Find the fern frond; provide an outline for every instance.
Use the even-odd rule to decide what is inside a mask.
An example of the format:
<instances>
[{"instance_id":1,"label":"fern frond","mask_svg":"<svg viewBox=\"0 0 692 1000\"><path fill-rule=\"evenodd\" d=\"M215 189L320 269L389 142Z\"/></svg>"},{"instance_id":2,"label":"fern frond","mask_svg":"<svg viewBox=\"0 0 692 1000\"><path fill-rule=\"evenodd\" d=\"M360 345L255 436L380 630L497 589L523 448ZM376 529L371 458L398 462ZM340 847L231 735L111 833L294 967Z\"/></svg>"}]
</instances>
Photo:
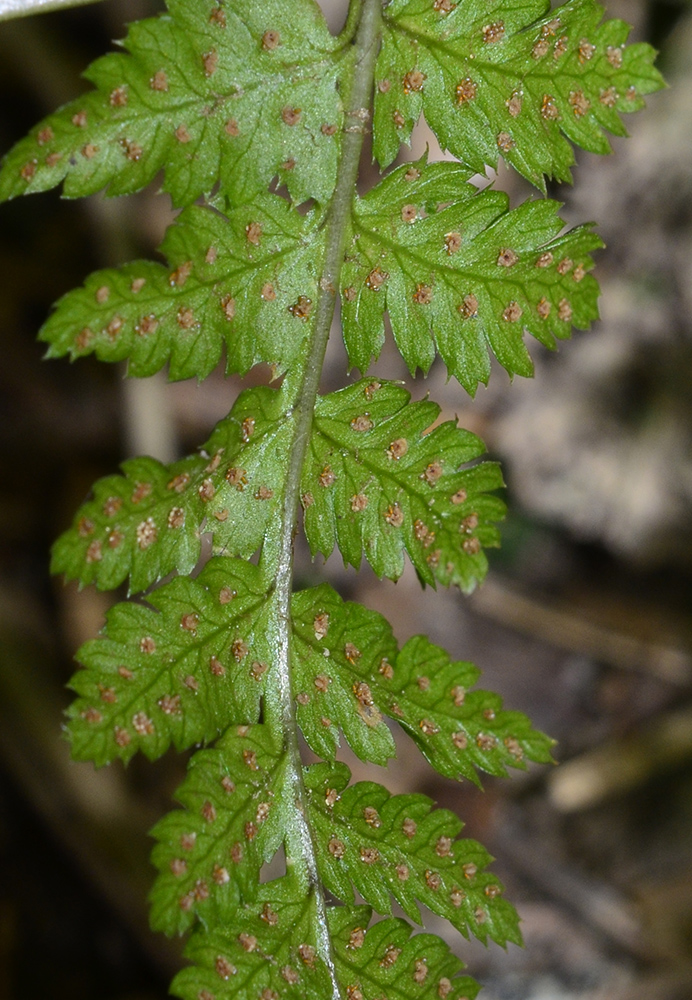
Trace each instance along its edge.
<instances>
[{"instance_id":1,"label":"fern frond","mask_svg":"<svg viewBox=\"0 0 692 1000\"><path fill-rule=\"evenodd\" d=\"M101 360L112 362L127 360L129 376L150 376L168 364L169 379L204 378L217 366L225 347L227 372L244 374L259 361L273 364L276 374L283 373L304 347L312 303L316 300L317 272L321 239L316 229L323 214L313 210L302 216L282 198L267 193L224 215L208 207L190 207L182 212L167 233L160 252L168 259L168 267L145 260L92 274L82 288L63 296L38 336L49 345L47 357L69 356L72 360L93 353Z\"/></svg>"},{"instance_id":2,"label":"fern frond","mask_svg":"<svg viewBox=\"0 0 692 1000\"><path fill-rule=\"evenodd\" d=\"M461 469L484 453L484 447L476 436L449 421L430 430L439 415L439 406L428 401L411 403L409 393L400 386L375 380L365 380L321 398L316 404L314 429L302 479L305 532L312 551L329 555L336 544L347 563L359 566L362 553L378 575L397 579L403 571L405 551L424 582L454 584L469 592L485 575L488 563L482 547L498 545L499 536L495 525L504 515L504 503L488 492L503 486L498 466L487 462Z\"/></svg>"},{"instance_id":3,"label":"fern frond","mask_svg":"<svg viewBox=\"0 0 692 1000\"><path fill-rule=\"evenodd\" d=\"M409 403L409 392L392 383L365 380L319 399L302 484L306 536L313 551L329 555L337 543L346 562L359 566L362 552L378 574L396 578L401 575L405 550L423 581L457 585L467 592L486 575L487 559L482 548L499 544L496 524L504 515L504 503L488 492L503 486L498 466L487 462L461 469L484 452L479 438L448 421L426 434L440 412L433 402ZM54 549L52 570L105 589L116 587L129 575L131 592L144 589L173 570L190 573L200 554L200 535L206 530L213 538L215 550L249 558L263 543L282 498L283 461L294 427L283 392L263 387L242 392L228 417L221 421L200 454L167 466L150 459L137 459L123 464L124 477L108 477L95 483L94 496L79 509L71 528L58 539Z\"/></svg>"},{"instance_id":4,"label":"fern frond","mask_svg":"<svg viewBox=\"0 0 692 1000\"><path fill-rule=\"evenodd\" d=\"M169 934L182 933L198 921L207 926L231 925L241 898L249 902L257 896L262 864L271 859L283 842L286 825L285 773L288 766L287 758L267 725L254 725L228 730L212 749L198 751L190 760L187 777L174 796L184 808L171 812L157 824L151 833L157 842L151 858L159 873L151 893L152 906L151 919L153 928Z\"/></svg>"},{"instance_id":5,"label":"fern frond","mask_svg":"<svg viewBox=\"0 0 692 1000\"><path fill-rule=\"evenodd\" d=\"M102 764L117 757L127 761L139 749L152 759L161 755L172 742L179 750L214 738L229 725L258 721L266 676L274 654L265 635L268 614L266 586L260 570L252 564L218 557L209 561L196 579L179 578L158 588L146 598L149 606L125 602L110 609L102 636L85 644L76 656L85 668L72 678L71 686L80 696L70 710L70 732L75 756ZM394 741L382 717L394 718L413 737L433 766L445 776L477 781L476 770L504 776L507 766L524 767L524 759L549 763L551 740L534 730L523 713L503 711L498 695L470 690L480 673L471 663L452 662L447 654L422 636L409 640L400 652L384 617L341 598L326 584L293 595L291 650L297 720L310 747L323 758L333 761L339 746L339 728L357 755L382 765L395 755Z\"/></svg>"},{"instance_id":6,"label":"fern frond","mask_svg":"<svg viewBox=\"0 0 692 1000\"><path fill-rule=\"evenodd\" d=\"M384 787L369 781L347 787L350 773L345 764L318 764L307 769L306 782L321 874L328 889L338 898L352 904L355 890L381 914L391 913L391 895L410 918L420 923L419 903L451 922L461 933L504 945L508 942L521 943L517 912L502 896L503 886L485 870L492 858L476 841L456 839L464 824L448 810L434 809L432 801L424 795L391 795Z\"/></svg>"},{"instance_id":7,"label":"fern frond","mask_svg":"<svg viewBox=\"0 0 692 1000\"><path fill-rule=\"evenodd\" d=\"M193 931L186 953L193 964L176 977L172 990L183 1000L472 1000L479 989L444 942L391 917L373 923L373 910L388 916L395 904L417 923L423 906L481 942L521 943L517 917L480 843L460 838L463 823L422 795L394 795L371 781L350 785L351 771L337 759L342 739L360 759L385 765L395 752L393 719L442 776L473 781L551 759L551 741L493 693L475 688L480 672L419 635L399 647L384 617L341 598L328 584L294 593L293 547L302 503L304 532L313 556L339 549L346 565L367 561L379 577L399 578L408 556L422 583L472 590L488 572L485 549L498 545L502 478L480 440L395 383L367 377L321 397L318 393L327 343L339 298L348 359L363 373L382 348L387 320L408 369L428 371L437 355L471 395L489 376L491 352L511 376L533 373L525 334L549 348L597 318L597 284L589 273L601 242L588 225L564 233L556 202L538 198L510 211L506 195L474 187L472 175L503 157L542 191L547 177L569 178L574 143L594 152L608 151L604 130L623 135L621 116L662 85L647 45L626 46L627 25L607 20L594 0L571 0L553 10L548 0L354 0L341 36L331 36L315 0L169 0L169 14L131 26L123 51L96 61L86 74L96 88L47 118L9 152L0 167L0 200L62 185L66 196L137 191L162 172L164 189L182 210L160 247L166 263L139 261L96 273L60 300L40 333L50 356L128 362L128 375L148 376L167 366L171 379L206 378L225 354L229 374L267 363L282 385L245 390L199 452L167 466L149 457L127 461L120 474L100 480L54 548L52 569L85 584L147 593L111 608L102 635L81 647L68 728L74 757L98 764L195 748L174 810L154 827L152 924L169 934ZM395 169L362 196L355 191L364 136L374 115L374 153L383 168L391 164L421 114L461 163L417 161ZM268 882L266 865L285 861L285 875ZM301 739L323 762L304 766Z\"/></svg>"},{"instance_id":8,"label":"fern frond","mask_svg":"<svg viewBox=\"0 0 692 1000\"><path fill-rule=\"evenodd\" d=\"M112 589L129 577L130 592L142 591L170 572L190 573L199 559L203 532L213 536L215 548L229 555L249 557L260 547L280 505L283 483L283 458L291 440L292 424L285 416L286 403L280 391L261 387L241 393L227 418L220 422L199 454L167 466L151 458L134 459L123 464L124 476L105 477L93 486L93 496L78 510L72 526L55 542L51 570L86 584L94 582L100 589Z\"/></svg>"},{"instance_id":9,"label":"fern frond","mask_svg":"<svg viewBox=\"0 0 692 1000\"><path fill-rule=\"evenodd\" d=\"M496 166L500 156L540 189L545 191L545 176L568 182L574 159L571 143L598 154L611 150L603 130L619 136L626 133L619 115L643 108L643 96L665 85L653 62L656 52L647 44L624 45L631 29L623 20L602 21L603 8L593 0L572 0L551 10L547 0L523 0L520 4L494 0L473 3L424 0L394 0L385 7L383 43L377 66L374 121L374 154L383 167L391 163L403 142L409 143L412 129L422 112L442 145L475 171L483 172L486 165Z\"/></svg>"},{"instance_id":10,"label":"fern frond","mask_svg":"<svg viewBox=\"0 0 692 1000\"><path fill-rule=\"evenodd\" d=\"M109 196L128 194L143 188L163 169L163 186L177 206L189 205L218 186L236 204L246 204L278 174L297 203L313 198L326 203L333 189L341 143L343 111L336 84L350 62L350 51L331 35L314 0L292 0L289 17L283 0L234 0L232 5L214 4L208 0L168 0L169 15L133 24L123 44L126 52L108 54L92 64L84 76L97 87L46 118L7 154L0 177L0 200L53 188L63 182L66 197L85 196L105 188Z\"/></svg>"},{"instance_id":11,"label":"fern frond","mask_svg":"<svg viewBox=\"0 0 692 1000\"><path fill-rule=\"evenodd\" d=\"M557 203L535 200L509 212L507 195L469 185L470 170L455 163L427 163L425 157L416 164L397 168L364 197L355 199L342 276L344 338L351 362L364 371L384 343L384 313L388 313L397 345L411 371L429 369L437 350L451 373L472 394L490 375L490 349L510 374L532 375L533 367L523 339L527 332L551 349L575 327L586 329L597 316L598 285L588 271L593 267L592 252L603 244L587 225L562 235ZM168 267L144 261L93 274L83 287L64 296L40 333L51 357L68 355L73 359L92 353L109 362L127 359L129 375L149 376L169 362L169 378L207 377L226 349L226 372L244 373L257 362L270 363L278 375L297 360L311 328L318 283L317 265L324 246L323 213L312 210L302 217L280 197L265 195L225 216L207 207L187 208L169 230L161 249L169 261Z\"/></svg>"},{"instance_id":12,"label":"fern frond","mask_svg":"<svg viewBox=\"0 0 692 1000\"><path fill-rule=\"evenodd\" d=\"M428 934L411 934L411 928L404 920L391 918L370 923L371 911L368 907L360 906L355 908L334 907L329 910L329 924L334 942L339 977L350 1000L359 1000L357 990L364 996L415 996L424 1000L474 1000L480 987L471 977L457 974L464 967L441 938Z\"/></svg>"},{"instance_id":13,"label":"fern frond","mask_svg":"<svg viewBox=\"0 0 692 1000\"><path fill-rule=\"evenodd\" d=\"M246 903L239 907L225 926L196 930L184 952L195 964L181 971L173 981L171 992L184 1000L207 1000L212 996L224 1000L275 1000L280 997L295 1000L325 1000L332 995L329 971L319 948L318 919L315 890L302 887L295 878L285 877L260 887L256 903Z\"/></svg>"},{"instance_id":14,"label":"fern frond","mask_svg":"<svg viewBox=\"0 0 692 1000\"><path fill-rule=\"evenodd\" d=\"M179 750L217 738L232 723L258 721L265 676L271 653L266 641L266 589L257 566L237 560L223 559L210 561L196 579L181 576L147 596L148 606L131 602L117 604L108 612L104 634L80 647L76 658L86 668L75 673L70 686L79 696L70 709L68 730L75 758L92 760L99 766L117 758L127 761L139 750L152 760L162 755L172 743Z\"/></svg>"},{"instance_id":15,"label":"fern frond","mask_svg":"<svg viewBox=\"0 0 692 1000\"><path fill-rule=\"evenodd\" d=\"M433 767L447 777L478 782L477 770L504 777L508 767L525 768L525 760L550 763L552 740L534 729L523 713L503 710L500 697L490 692L473 689L481 672L471 663L451 660L446 652L421 635L410 639L399 651L386 618L353 602L344 602L327 584L295 594L292 605L293 625L294 678L298 694L297 718L304 736L313 751L326 760L334 760L339 746L337 727L341 727L351 748L361 758L382 764L394 753L389 731L382 723L383 716L397 721L414 740Z\"/></svg>"},{"instance_id":16,"label":"fern frond","mask_svg":"<svg viewBox=\"0 0 692 1000\"><path fill-rule=\"evenodd\" d=\"M405 644L397 657L393 679L386 670L380 685L396 697L396 702L389 701L388 714L399 720L403 728L416 740L422 753L436 770L450 778L466 778L479 783L474 769L505 777L507 767L524 768L526 759L545 764L552 762L551 749L554 741L532 727L529 719L521 712L503 710L501 699L490 691L467 690L474 686L480 674L477 667L468 662L452 661L447 653L423 636L415 636Z\"/></svg>"},{"instance_id":17,"label":"fern frond","mask_svg":"<svg viewBox=\"0 0 692 1000\"><path fill-rule=\"evenodd\" d=\"M222 1000L275 1000L276 996L293 1000L322 1000L329 995L329 984L323 963L315 952L314 901L311 891L300 898L287 877L262 887L256 904L239 908L232 930L196 931L186 949L186 956L195 964L177 975L171 991L183 1000L207 1000L212 994ZM402 919L388 918L372 923L372 909L366 906L332 906L328 912L329 931L334 945L334 966L343 995L352 1000L383 996L401 998L414 995L419 1000L474 1000L480 987L471 977L458 975L464 966L441 939L429 934L411 935L411 927Z\"/></svg>"},{"instance_id":18,"label":"fern frond","mask_svg":"<svg viewBox=\"0 0 692 1000\"><path fill-rule=\"evenodd\" d=\"M428 371L437 351L453 376L473 395L479 382L487 383L490 371L490 349L510 375L530 376L534 369L523 339L527 332L549 348L569 337L573 326L585 330L597 317L598 285L587 272L593 267L591 253L603 244L587 225L562 235L557 203L544 199L529 201L510 212L507 194L489 189L480 192L468 182L471 173L466 167L448 162L427 163L425 159L396 169L355 204L353 231L342 273L344 337L351 362L364 370L384 343L384 312L388 313L395 341L411 372Z\"/></svg>"}]
</instances>

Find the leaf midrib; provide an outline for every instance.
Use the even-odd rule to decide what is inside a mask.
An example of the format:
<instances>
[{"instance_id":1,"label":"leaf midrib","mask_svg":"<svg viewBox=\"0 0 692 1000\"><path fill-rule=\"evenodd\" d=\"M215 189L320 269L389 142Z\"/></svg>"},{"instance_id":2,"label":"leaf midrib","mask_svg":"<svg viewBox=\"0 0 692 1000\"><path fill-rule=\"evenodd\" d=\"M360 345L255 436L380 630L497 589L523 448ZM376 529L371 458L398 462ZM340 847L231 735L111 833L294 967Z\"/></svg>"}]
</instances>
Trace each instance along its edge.
<instances>
[{"instance_id":1,"label":"leaf midrib","mask_svg":"<svg viewBox=\"0 0 692 1000\"><path fill-rule=\"evenodd\" d=\"M329 972L332 1000L341 1000L342 996L337 977L333 945L328 926L326 902L318 865L314 833L307 819L308 797L304 782L291 667L291 608L293 585L293 542L297 524L303 466L310 440L322 368L336 302L347 234L351 219L366 120L370 117L375 67L382 31L382 0L363 0L354 47L353 77L346 102L344 131L335 187L325 226L325 242L313 330L301 364L297 363L283 382L287 397L292 403L290 412L295 415L294 434L289 454L281 514L277 525L270 528L261 557L261 566L275 569L268 628L268 641L276 657L268 677L265 700L265 720L284 748L290 793L294 798L294 809L288 816L285 840L287 859L307 892L314 891L317 949Z\"/></svg>"}]
</instances>

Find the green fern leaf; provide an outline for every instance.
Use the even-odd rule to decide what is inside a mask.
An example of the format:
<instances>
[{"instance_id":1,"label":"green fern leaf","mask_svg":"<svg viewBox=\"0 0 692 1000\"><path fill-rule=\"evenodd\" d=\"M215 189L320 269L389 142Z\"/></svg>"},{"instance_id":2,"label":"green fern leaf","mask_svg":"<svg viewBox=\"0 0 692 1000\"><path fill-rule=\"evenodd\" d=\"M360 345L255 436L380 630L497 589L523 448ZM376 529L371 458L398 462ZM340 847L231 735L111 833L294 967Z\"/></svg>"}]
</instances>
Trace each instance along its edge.
<instances>
[{"instance_id":1,"label":"green fern leaf","mask_svg":"<svg viewBox=\"0 0 692 1000\"><path fill-rule=\"evenodd\" d=\"M226 733L213 749L199 751L191 758L187 776L175 796L184 808L170 813L157 824L152 832L157 842L151 856L159 874L151 894L151 922L153 927L168 934L183 933L198 919L205 925L222 926L232 921L240 899L252 900L258 891L262 864L271 859L283 841L287 822L283 814L287 799L283 793L287 760L266 725L240 726Z\"/></svg>"},{"instance_id":2,"label":"green fern leaf","mask_svg":"<svg viewBox=\"0 0 692 1000\"><path fill-rule=\"evenodd\" d=\"M68 730L75 758L92 760L99 766L119 757L126 762L139 749L151 760L160 757L172 743L179 750L217 737L232 723L257 721L271 653L266 641L266 592L256 565L230 559L211 560L196 579L179 577L147 596L148 605L121 602L110 609L102 636L83 645L76 656L86 669L76 672L70 686L79 696L70 709Z\"/></svg>"},{"instance_id":3,"label":"green fern leaf","mask_svg":"<svg viewBox=\"0 0 692 1000\"><path fill-rule=\"evenodd\" d=\"M471 663L451 660L445 651L422 636L410 639L399 652L386 618L355 603L345 602L327 585L296 593L292 602L294 677L298 693L297 716L302 732L313 751L325 759L334 761L339 744L337 727L341 727L352 750L363 759L382 764L395 753L383 716L396 720L417 743L426 758L439 773L454 779L468 778L478 784L477 770L503 777L508 767L525 768L525 760L550 763L552 740L531 727L529 719L520 712L503 710L500 697L489 692L472 690L481 672Z\"/></svg>"},{"instance_id":4,"label":"green fern leaf","mask_svg":"<svg viewBox=\"0 0 692 1000\"><path fill-rule=\"evenodd\" d=\"M339 76L350 63L338 39L331 35L314 0L262 0L234 0L232 6L197 0L168 0L169 15L139 22L130 28L122 53L112 53L96 61L84 75L97 87L45 119L6 156L0 178L0 200L51 188L63 182L67 197L85 196L105 188L110 196L138 191L164 170L163 187L178 206L188 205L218 186L236 205L248 202L278 174L297 204L310 198L327 202L333 190L340 147L343 113L337 87Z\"/></svg>"},{"instance_id":5,"label":"green fern leaf","mask_svg":"<svg viewBox=\"0 0 692 1000\"><path fill-rule=\"evenodd\" d=\"M392 162L403 142L409 143L412 129L422 112L442 145L475 171L483 172L486 165L496 166L500 155L541 190L545 189L544 175L567 181L574 158L570 142L592 152L607 153L611 149L603 130L618 135L626 134L619 114L643 108L643 96L665 85L653 62L656 52L647 44L624 45L631 29L622 20L601 21L604 9L592 0L572 0L551 10L547 0L524 0L519 4L498 0L470 3L424 0L394 0L385 8L383 46L377 63L374 126L374 154L383 167Z\"/></svg>"},{"instance_id":6,"label":"green fern leaf","mask_svg":"<svg viewBox=\"0 0 692 1000\"><path fill-rule=\"evenodd\" d=\"M436 770L450 778L467 778L479 784L475 769L499 776L507 775L506 767L524 768L526 759L545 764L552 762L551 749L554 741L532 727L529 719L522 712L502 710L502 701L496 694L480 690L468 691L477 681L481 671L471 663L451 660L446 652L422 635L409 640L400 651L393 669L393 679L386 670L380 683L382 688L389 689L384 711L398 720L416 741L424 755Z\"/></svg>"},{"instance_id":7,"label":"green fern leaf","mask_svg":"<svg viewBox=\"0 0 692 1000\"><path fill-rule=\"evenodd\" d=\"M490 189L480 192L467 182L471 171L449 161L427 164L425 159L393 171L355 205L352 239L342 273L344 338L352 363L365 370L384 342L384 311L388 311L394 338L411 372L419 367L426 373L438 351L448 369L473 396L479 381L487 384L490 371L489 347L509 374L532 375L533 367L522 337L527 332L549 348L571 335L572 325L585 330L597 316L598 283L587 272L594 264L589 254L603 244L587 225L559 237L562 223L557 215L558 205L545 199L530 201L509 212L507 195Z\"/></svg>"},{"instance_id":8,"label":"green fern leaf","mask_svg":"<svg viewBox=\"0 0 692 1000\"><path fill-rule=\"evenodd\" d=\"M430 402L410 403L409 393L396 384L364 380L320 399L316 405L314 429L302 480L305 532L312 551L329 555L337 544L345 562L359 566L362 552L377 574L395 579L402 575L405 550L425 583L455 584L469 592L485 575L488 563L482 547L498 545L499 536L494 524L504 516L504 503L485 492L503 486L498 466L488 462L459 471L461 465L480 457L484 447L476 436L448 421L426 434L438 416L440 408Z\"/></svg>"},{"instance_id":9,"label":"green fern leaf","mask_svg":"<svg viewBox=\"0 0 692 1000\"><path fill-rule=\"evenodd\" d=\"M53 550L52 571L85 584L95 582L100 589L113 589L129 576L130 592L143 590L170 572L190 573L200 556L202 532L212 534L216 550L248 558L260 547L279 506L283 484L282 459L289 445L292 425L284 416L285 403L280 391L262 387L241 393L227 418L221 421L199 454L167 466L147 457L123 463L124 476L105 477L94 485L93 496L79 509L72 525L57 541Z\"/></svg>"},{"instance_id":10,"label":"green fern leaf","mask_svg":"<svg viewBox=\"0 0 692 1000\"><path fill-rule=\"evenodd\" d=\"M488 462L460 471L459 467L483 454L480 439L448 422L425 435L440 411L433 402L409 403L409 393L395 385L364 380L318 400L315 424L303 477L306 534L312 549L328 555L337 543L346 561L358 566L362 551L378 574L398 578L403 570L403 554L406 550L423 581L458 585L467 592L487 573L487 560L482 548L499 543L494 523L503 517L504 503L487 492L503 485L497 465ZM212 534L215 550L247 558L265 543L282 496L283 462L293 428L282 391L264 387L242 393L228 418L221 421L199 455L168 466L146 458L124 463L125 477L108 477L94 484L94 496L79 509L71 528L58 539L54 549L52 570L108 590L130 576L130 591L142 590L173 570L189 573L199 558L201 532Z\"/></svg>"},{"instance_id":11,"label":"green fern leaf","mask_svg":"<svg viewBox=\"0 0 692 1000\"><path fill-rule=\"evenodd\" d=\"M169 362L170 379L205 378L217 365L225 345L227 373L245 373L258 362L272 363L278 375L292 363L304 343L312 304L316 299L316 266L320 255L319 214L312 210L303 217L282 198L263 194L247 205L223 216L209 208L188 207L168 230L161 251L169 260L169 267L142 260L119 269L96 272L87 279L85 286L64 296L40 332L40 338L49 344L48 357L68 356L72 359L93 353L101 360L113 362L129 359L128 375L149 376Z\"/></svg>"},{"instance_id":12,"label":"green fern leaf","mask_svg":"<svg viewBox=\"0 0 692 1000\"><path fill-rule=\"evenodd\" d=\"M422 1000L474 1000L479 990L478 984L468 976L457 976L462 964L440 938L427 934L417 934L411 938L411 928L404 920L389 918L370 924L372 912L368 907L360 906L355 908L334 907L329 910L329 925L334 940L336 963L340 981L346 988L346 995L356 1000L359 992L361 997L407 997L414 995Z\"/></svg>"},{"instance_id":13,"label":"green fern leaf","mask_svg":"<svg viewBox=\"0 0 692 1000\"><path fill-rule=\"evenodd\" d=\"M195 964L177 975L171 991L182 1000L205 1000L212 994L222 1000L274 1000L277 996L291 1000L323 1000L332 994L324 963L317 953L316 917L313 892L300 894L288 877L262 886L257 904L240 907L233 921L233 930L196 931L186 949L186 956ZM402 919L387 918L371 925L372 911L368 906L349 907L333 906L328 911L328 924L332 943L335 972L343 994L351 1000L382 996L401 998L413 995L422 1000L474 1000L480 988L469 976L458 976L462 964L441 939L429 934L411 935L411 927Z\"/></svg>"},{"instance_id":14,"label":"green fern leaf","mask_svg":"<svg viewBox=\"0 0 692 1000\"><path fill-rule=\"evenodd\" d=\"M200 553L199 525L203 519L202 502L195 487L209 464L209 458L197 455L167 466L151 458L138 458L122 463L123 476L110 476L95 482L89 498L79 509L70 528L59 537L53 546L51 570L83 584L95 583L101 589L114 589L130 575L130 591L142 590L174 569L185 575L194 568Z\"/></svg>"},{"instance_id":15,"label":"green fern leaf","mask_svg":"<svg viewBox=\"0 0 692 1000\"><path fill-rule=\"evenodd\" d=\"M292 656L297 721L310 748L323 759L334 760L339 748L339 728L352 749L361 759L384 765L397 754L394 741L379 704L385 700L377 696L378 668L382 662L395 662L397 645L388 622L380 615L354 603L345 603L327 584L296 593L292 601Z\"/></svg>"},{"instance_id":16,"label":"green fern leaf","mask_svg":"<svg viewBox=\"0 0 692 1000\"><path fill-rule=\"evenodd\" d=\"M338 898L352 904L355 890L382 915L390 913L392 896L411 919L420 922L419 903L448 920L465 936L473 935L485 942L490 938L503 946L508 942L521 943L516 910L503 898L500 882L485 870L492 859L476 841L456 839L464 824L448 810L433 810L433 802L424 795L391 795L384 787L368 781L347 787L350 773L345 764L318 764L306 769L306 782L320 870L325 885Z\"/></svg>"},{"instance_id":17,"label":"green fern leaf","mask_svg":"<svg viewBox=\"0 0 692 1000\"><path fill-rule=\"evenodd\" d=\"M176 578L147 597L150 606L120 603L110 610L103 636L84 645L76 656L86 669L77 671L70 684L79 697L70 709L69 732L75 757L103 764L117 757L127 761L138 749L154 760L173 743L179 750L216 737L227 725L259 719L259 702L273 655L265 638L266 594L260 573L254 565L225 558L212 559L196 579ZM399 721L439 772L453 778L466 777L477 782L476 769L503 776L507 766L522 767L524 758L549 763L551 740L535 731L522 713L502 711L500 697L484 691L467 692L480 674L472 664L451 662L446 652L420 637L410 640L399 653L389 625L383 617L358 605L345 602L327 585L294 594L292 651L298 722L310 747L326 759L333 760L339 747L339 727L356 755L384 766L396 748L383 716Z\"/></svg>"},{"instance_id":18,"label":"green fern leaf","mask_svg":"<svg viewBox=\"0 0 692 1000\"><path fill-rule=\"evenodd\" d=\"M185 954L195 964L180 972L172 983L171 992L184 1000L209 1000L212 996L222 1000L284 1000L327 1000L333 993L327 965L320 955L320 937L314 889L306 890L292 878L286 877L260 887L256 903L242 905L231 915L225 926L196 931L188 943Z\"/></svg>"},{"instance_id":19,"label":"green fern leaf","mask_svg":"<svg viewBox=\"0 0 692 1000\"><path fill-rule=\"evenodd\" d=\"M365 370L384 342L384 312L388 311L395 339L410 369L429 369L437 350L450 371L472 395L479 381L488 382L491 350L510 374L531 375L533 368L523 338L526 331L550 349L571 334L572 326L586 329L597 316L598 285L587 272L592 266L591 252L603 244L587 225L561 236L556 203L540 199L509 212L507 195L469 185L470 170L451 163L426 164L425 159L394 171L364 197L355 200L342 280L344 336L351 363ZM82 288L66 294L39 334L49 345L48 356L80 357L90 353L110 362L129 359L129 375L149 376L168 363L170 379L208 376L226 347L226 371L244 373L257 362L271 363L278 374L294 363L304 345L318 293L317 266L324 249L323 213L312 210L302 217L280 197L264 195L225 216L208 208L189 207L169 229L162 248L170 266L144 261L93 274Z\"/></svg>"}]
</instances>

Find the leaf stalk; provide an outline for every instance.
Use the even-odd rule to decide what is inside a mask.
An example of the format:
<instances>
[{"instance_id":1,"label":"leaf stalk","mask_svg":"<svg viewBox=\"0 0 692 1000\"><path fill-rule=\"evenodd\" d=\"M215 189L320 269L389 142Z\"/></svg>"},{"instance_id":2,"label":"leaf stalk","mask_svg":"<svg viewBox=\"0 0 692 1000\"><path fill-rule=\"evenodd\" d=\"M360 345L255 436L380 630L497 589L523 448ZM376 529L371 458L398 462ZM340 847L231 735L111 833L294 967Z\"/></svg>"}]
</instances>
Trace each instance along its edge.
<instances>
[{"instance_id":1,"label":"leaf stalk","mask_svg":"<svg viewBox=\"0 0 692 1000\"><path fill-rule=\"evenodd\" d=\"M291 601L293 578L294 537L297 525L302 470L311 433L315 406L326 348L332 323L364 136L368 130L375 66L381 38L381 0L353 0L352 7L360 13L355 40L354 81L346 100L344 133L335 189L325 220L326 241L313 329L306 348L302 365L287 377L285 391L294 399L291 414L295 427L289 456L281 514L275 538L278 551L272 599L273 605L270 621L270 643L274 653L272 675L268 678L265 720L275 733L280 734L288 761L287 774L290 787L285 790L294 806L286 843L287 865L315 896L318 934L318 949L330 972L333 1000L341 1000L327 922L326 904L318 873L315 847L305 813L307 797L303 779L290 661ZM262 557L273 558L266 542ZM347 24L351 25L353 18L350 12Z\"/></svg>"}]
</instances>

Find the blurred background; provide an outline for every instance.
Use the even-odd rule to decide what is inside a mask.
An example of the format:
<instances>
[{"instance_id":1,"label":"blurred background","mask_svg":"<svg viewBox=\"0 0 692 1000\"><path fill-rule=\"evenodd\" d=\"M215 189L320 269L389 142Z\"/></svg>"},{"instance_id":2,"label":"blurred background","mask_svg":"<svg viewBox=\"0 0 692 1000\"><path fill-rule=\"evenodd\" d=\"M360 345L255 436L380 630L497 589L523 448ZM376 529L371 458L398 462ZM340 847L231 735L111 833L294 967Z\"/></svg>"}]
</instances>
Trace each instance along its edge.
<instances>
[{"instance_id":1,"label":"blurred background","mask_svg":"<svg viewBox=\"0 0 692 1000\"><path fill-rule=\"evenodd\" d=\"M629 120L633 138L615 141L609 159L579 154L575 188L552 190L569 225L595 219L608 248L598 256L602 321L552 355L535 344L536 379L512 384L499 368L473 401L437 367L412 386L415 397L429 395L483 438L504 465L510 514L486 584L472 597L424 591L409 570L396 585L344 569L339 558L313 564L300 544L296 563L300 586L327 578L343 593L387 614L401 642L420 631L483 669L483 681L555 738L560 768L531 770L508 781L486 780L484 792L437 778L401 737L399 759L377 777L395 792L417 789L455 810L498 859L495 868L522 915L526 949L472 946L430 919L486 985L485 1000L691 1000L692 985L692 4L683 0L610 0L608 13L633 23L633 39L653 42L671 89L650 98L647 111ZM0 219L0 1000L152 1000L163 997L180 960L181 946L148 932L145 896L152 881L147 831L166 809L186 763L180 755L101 770L72 763L60 734L74 650L101 627L107 606L124 595L78 590L48 576L49 547L98 477L111 473L129 454L148 453L165 460L192 451L230 407L240 384L219 371L201 385L154 379L126 382L123 368L90 361L44 363L35 336L52 303L94 269L153 254L172 217L168 200L151 189L131 199L64 201L54 192L2 206ZM154 0L108 0L97 5L0 24L0 154L44 115L85 89L78 73L124 32L126 22L158 12ZM347 362L336 338L330 347L324 389L343 385ZM390 342L373 370L394 378L408 376ZM531 190L503 169L492 179L519 203ZM410 156L419 155L432 138L421 124ZM344 0L321 3L337 28ZM365 776L363 765L350 760L357 779Z\"/></svg>"}]
</instances>

